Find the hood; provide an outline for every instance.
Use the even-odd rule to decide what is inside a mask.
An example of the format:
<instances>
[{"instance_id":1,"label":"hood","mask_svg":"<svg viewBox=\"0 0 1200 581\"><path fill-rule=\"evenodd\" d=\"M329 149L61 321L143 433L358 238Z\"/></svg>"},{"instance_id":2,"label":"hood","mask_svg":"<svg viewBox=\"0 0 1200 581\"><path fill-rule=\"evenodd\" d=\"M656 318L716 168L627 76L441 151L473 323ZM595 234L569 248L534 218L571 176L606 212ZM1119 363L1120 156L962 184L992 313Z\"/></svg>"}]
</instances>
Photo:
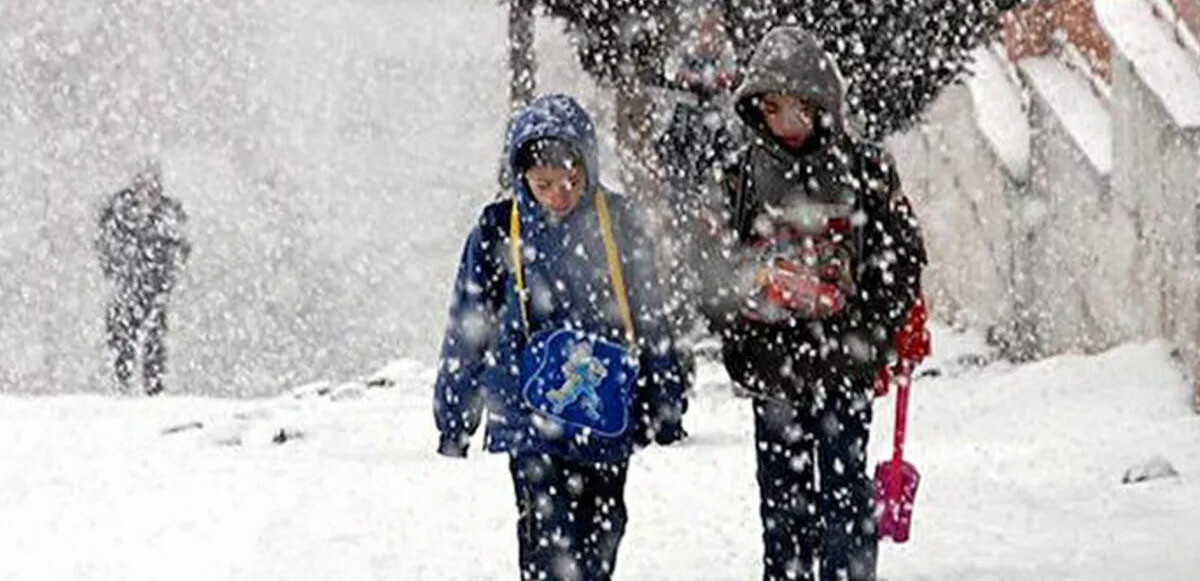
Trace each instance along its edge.
<instances>
[{"instance_id":1,"label":"hood","mask_svg":"<svg viewBox=\"0 0 1200 581\"><path fill-rule=\"evenodd\" d=\"M507 140L507 163L513 186L523 213L530 216L541 216L542 212L516 168L517 152L530 141L543 138L558 138L571 145L585 165L587 183L583 202L587 201L599 185L598 156L594 123L585 110L571 97L559 94L550 94L539 97L515 116L509 130Z\"/></svg>"},{"instance_id":2,"label":"hood","mask_svg":"<svg viewBox=\"0 0 1200 581\"><path fill-rule=\"evenodd\" d=\"M734 102L738 114L747 125L757 131L763 131L762 122L750 107L749 100L756 96L772 93L786 93L800 96L814 103L825 113L832 116L836 132L845 129L844 103L846 90L845 83L832 56L823 49L813 34L798 27L780 27L774 29L762 39L752 55L743 82L736 92Z\"/></svg>"}]
</instances>

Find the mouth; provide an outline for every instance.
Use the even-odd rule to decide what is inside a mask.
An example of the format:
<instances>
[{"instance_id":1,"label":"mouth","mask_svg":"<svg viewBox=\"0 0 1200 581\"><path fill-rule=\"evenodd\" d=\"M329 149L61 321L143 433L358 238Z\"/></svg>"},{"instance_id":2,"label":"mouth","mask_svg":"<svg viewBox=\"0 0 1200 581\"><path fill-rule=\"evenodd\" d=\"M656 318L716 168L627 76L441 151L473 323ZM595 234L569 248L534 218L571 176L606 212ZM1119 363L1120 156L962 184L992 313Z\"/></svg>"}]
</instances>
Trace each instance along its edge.
<instances>
[{"instance_id":1,"label":"mouth","mask_svg":"<svg viewBox=\"0 0 1200 581\"><path fill-rule=\"evenodd\" d=\"M558 202L547 205L547 209L552 213L559 216L567 214L573 207L568 200L564 202Z\"/></svg>"},{"instance_id":2,"label":"mouth","mask_svg":"<svg viewBox=\"0 0 1200 581\"><path fill-rule=\"evenodd\" d=\"M570 194L557 194L552 196L549 196L542 200L542 205L553 214L559 215L563 215L569 212L574 207L574 200Z\"/></svg>"},{"instance_id":3,"label":"mouth","mask_svg":"<svg viewBox=\"0 0 1200 581\"><path fill-rule=\"evenodd\" d=\"M801 148L806 142L809 136L806 135L802 136L787 136L780 139L784 144L791 148Z\"/></svg>"}]
</instances>

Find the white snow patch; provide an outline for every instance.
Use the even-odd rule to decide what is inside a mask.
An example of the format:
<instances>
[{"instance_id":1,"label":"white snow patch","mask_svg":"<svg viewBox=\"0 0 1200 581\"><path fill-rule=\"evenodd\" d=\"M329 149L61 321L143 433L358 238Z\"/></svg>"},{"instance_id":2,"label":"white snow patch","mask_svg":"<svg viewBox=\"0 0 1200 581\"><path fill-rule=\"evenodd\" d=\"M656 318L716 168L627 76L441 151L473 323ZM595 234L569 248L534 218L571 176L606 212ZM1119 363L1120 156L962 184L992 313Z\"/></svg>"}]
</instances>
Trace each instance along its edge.
<instances>
[{"instance_id":1,"label":"white snow patch","mask_svg":"<svg viewBox=\"0 0 1200 581\"><path fill-rule=\"evenodd\" d=\"M1022 60L1019 66L1035 91L1043 97L1074 141L1083 151L1094 168L1104 175L1108 175L1112 168L1112 135L1111 118L1105 106L1083 77L1052 57L1035 57Z\"/></svg>"},{"instance_id":2,"label":"white snow patch","mask_svg":"<svg viewBox=\"0 0 1200 581\"><path fill-rule=\"evenodd\" d=\"M1012 176L1019 181L1027 181L1029 173L1030 153L1030 131L1028 119L1023 109L1020 89L1004 70L1004 65L992 50L981 48L975 51L973 69L974 75L967 83L974 107L978 126Z\"/></svg>"},{"instance_id":3,"label":"white snow patch","mask_svg":"<svg viewBox=\"0 0 1200 581\"><path fill-rule=\"evenodd\" d=\"M1167 112L1181 128L1200 128L1200 63L1174 40L1174 33L1167 23L1154 16L1148 3L1135 0L1095 2L1095 9L1100 23L1114 43L1115 51L1125 56L1149 89L1158 96Z\"/></svg>"}]
</instances>

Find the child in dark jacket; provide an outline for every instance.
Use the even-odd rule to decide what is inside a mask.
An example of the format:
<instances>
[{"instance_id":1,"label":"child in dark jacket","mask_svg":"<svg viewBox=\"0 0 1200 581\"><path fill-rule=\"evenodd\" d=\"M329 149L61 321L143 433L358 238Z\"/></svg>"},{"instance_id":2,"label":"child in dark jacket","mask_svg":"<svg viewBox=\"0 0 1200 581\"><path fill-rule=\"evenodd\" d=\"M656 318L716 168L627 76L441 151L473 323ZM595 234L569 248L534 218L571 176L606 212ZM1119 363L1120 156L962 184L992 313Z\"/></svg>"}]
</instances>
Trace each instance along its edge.
<instances>
[{"instance_id":1,"label":"child in dark jacket","mask_svg":"<svg viewBox=\"0 0 1200 581\"><path fill-rule=\"evenodd\" d=\"M636 445L669 444L680 438L685 387L668 330L653 265L653 255L632 208L621 196L610 194L599 184L594 126L586 112L568 96L552 95L539 98L514 118L508 137L509 166L513 180L514 197L488 205L467 241L457 277L434 395L434 413L441 436L439 454L460 457L466 454L468 439L487 412L486 450L509 454L518 507L519 558L522 579L609 580L626 522L623 494L628 459Z\"/></svg>"},{"instance_id":2,"label":"child in dark jacket","mask_svg":"<svg viewBox=\"0 0 1200 581\"><path fill-rule=\"evenodd\" d=\"M892 340L919 293L919 278L925 259L917 223L901 193L898 176L886 151L853 137L843 116L845 89L835 64L810 34L797 28L778 28L767 35L757 49L735 98L735 109L748 130L748 144L726 171L726 253L735 259L722 270L739 272L734 284L708 298L708 310L722 336L725 365L736 385L754 396L755 435L764 547L764 581L800 578L874 580L876 547L871 482L867 474L867 451L874 375L893 357Z\"/></svg>"}]
</instances>

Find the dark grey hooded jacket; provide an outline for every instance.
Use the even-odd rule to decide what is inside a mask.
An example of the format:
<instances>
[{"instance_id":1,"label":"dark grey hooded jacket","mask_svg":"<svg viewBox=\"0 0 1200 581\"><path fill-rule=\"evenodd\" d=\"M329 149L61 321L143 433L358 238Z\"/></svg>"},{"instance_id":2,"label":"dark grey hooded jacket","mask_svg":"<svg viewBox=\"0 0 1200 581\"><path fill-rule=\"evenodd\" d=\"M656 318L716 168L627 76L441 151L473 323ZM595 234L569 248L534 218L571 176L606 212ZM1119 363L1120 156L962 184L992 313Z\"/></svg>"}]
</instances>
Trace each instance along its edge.
<instances>
[{"instance_id":1,"label":"dark grey hooded jacket","mask_svg":"<svg viewBox=\"0 0 1200 581\"><path fill-rule=\"evenodd\" d=\"M730 308L710 310L723 337L725 361L732 378L743 387L765 396L800 402L870 389L872 376L890 358L892 339L920 291L920 275L925 256L916 220L901 193L899 179L889 155L879 146L859 140L848 128L843 111L846 88L834 62L809 33L797 28L778 28L765 37L751 59L747 76L735 96L735 108L746 128L746 145L727 170L725 215L734 234L730 256L741 256L754 244L764 217L781 208L796 208L822 216L845 215L852 219L853 229L847 244L852 255L853 287L844 310L831 318L770 324L748 320ZM758 97L768 93L799 94L819 109L816 131L800 151L791 151L771 135L758 111Z\"/></svg>"},{"instance_id":2,"label":"dark grey hooded jacket","mask_svg":"<svg viewBox=\"0 0 1200 581\"><path fill-rule=\"evenodd\" d=\"M167 291L174 286L180 270L189 257L191 248L182 231L188 219L179 201L161 194L147 195L140 192L141 188L152 187L135 185L111 195L101 211L95 244L104 274L125 291L148 296Z\"/></svg>"}]
</instances>

